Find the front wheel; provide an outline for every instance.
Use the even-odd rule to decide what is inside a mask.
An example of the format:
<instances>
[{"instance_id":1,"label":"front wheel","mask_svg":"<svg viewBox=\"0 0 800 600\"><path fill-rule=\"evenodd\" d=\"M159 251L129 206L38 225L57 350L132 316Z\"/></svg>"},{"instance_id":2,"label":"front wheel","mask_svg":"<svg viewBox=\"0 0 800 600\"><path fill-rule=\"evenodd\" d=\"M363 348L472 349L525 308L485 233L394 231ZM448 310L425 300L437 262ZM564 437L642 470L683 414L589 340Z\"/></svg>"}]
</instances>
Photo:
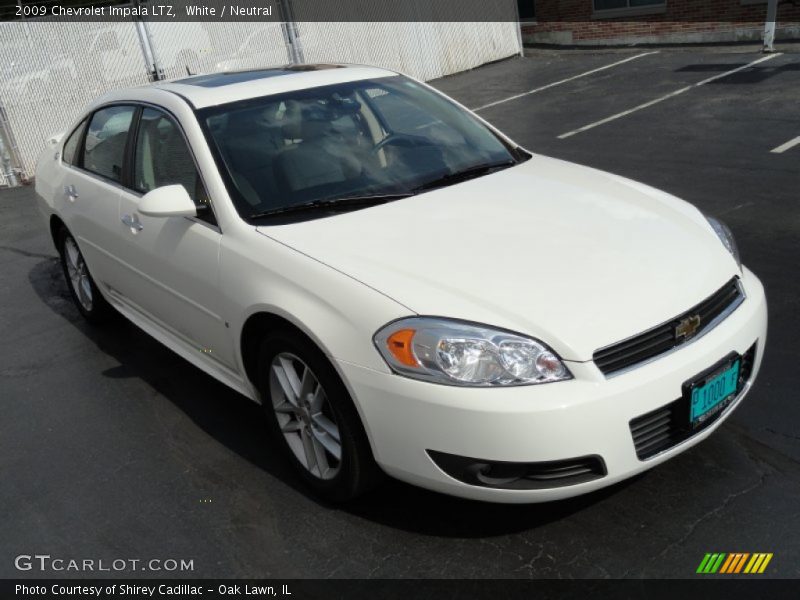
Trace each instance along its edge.
<instances>
[{"instance_id":1,"label":"front wheel","mask_svg":"<svg viewBox=\"0 0 800 600\"><path fill-rule=\"evenodd\" d=\"M259 360L260 386L264 409L274 437L306 484L319 496L332 501L344 501L354 498L373 486L380 478L380 471L374 461L366 435L355 407L345 387L326 357L309 341L292 332L285 331L268 335L262 343Z\"/></svg>"},{"instance_id":2,"label":"front wheel","mask_svg":"<svg viewBox=\"0 0 800 600\"><path fill-rule=\"evenodd\" d=\"M74 238L66 229L62 229L58 238L59 242L58 246L63 272L73 300L80 313L89 321L96 324L106 321L112 313L111 307L99 291L91 275Z\"/></svg>"}]
</instances>

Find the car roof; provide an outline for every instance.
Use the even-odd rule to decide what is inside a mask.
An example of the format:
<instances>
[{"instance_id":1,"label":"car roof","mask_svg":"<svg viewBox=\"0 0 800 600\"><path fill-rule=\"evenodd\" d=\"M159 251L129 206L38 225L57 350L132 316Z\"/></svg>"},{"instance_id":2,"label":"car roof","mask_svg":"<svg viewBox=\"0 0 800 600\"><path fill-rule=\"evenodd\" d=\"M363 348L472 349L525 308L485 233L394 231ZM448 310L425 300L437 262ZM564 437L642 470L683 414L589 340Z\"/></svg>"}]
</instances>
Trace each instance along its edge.
<instances>
[{"instance_id":1,"label":"car roof","mask_svg":"<svg viewBox=\"0 0 800 600\"><path fill-rule=\"evenodd\" d=\"M227 72L192 76L176 80L151 84L151 87L177 94L186 100L197 109L296 90L367 79L396 76L397 73L381 68L357 65L323 64L303 64L299 65L289 65L252 70Z\"/></svg>"}]
</instances>

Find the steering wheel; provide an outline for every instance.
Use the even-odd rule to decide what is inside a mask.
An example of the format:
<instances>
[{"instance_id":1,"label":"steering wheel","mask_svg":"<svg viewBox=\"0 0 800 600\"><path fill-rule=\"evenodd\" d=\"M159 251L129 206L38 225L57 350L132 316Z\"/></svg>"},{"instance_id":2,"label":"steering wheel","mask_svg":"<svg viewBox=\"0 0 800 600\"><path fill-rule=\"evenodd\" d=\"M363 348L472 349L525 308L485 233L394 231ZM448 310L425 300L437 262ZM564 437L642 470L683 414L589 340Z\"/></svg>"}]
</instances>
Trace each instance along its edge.
<instances>
[{"instance_id":1,"label":"steering wheel","mask_svg":"<svg viewBox=\"0 0 800 600\"><path fill-rule=\"evenodd\" d=\"M390 132L388 135L374 145L371 152L376 153L388 145L410 148L422 146L431 146L435 143L425 137L404 133Z\"/></svg>"}]
</instances>

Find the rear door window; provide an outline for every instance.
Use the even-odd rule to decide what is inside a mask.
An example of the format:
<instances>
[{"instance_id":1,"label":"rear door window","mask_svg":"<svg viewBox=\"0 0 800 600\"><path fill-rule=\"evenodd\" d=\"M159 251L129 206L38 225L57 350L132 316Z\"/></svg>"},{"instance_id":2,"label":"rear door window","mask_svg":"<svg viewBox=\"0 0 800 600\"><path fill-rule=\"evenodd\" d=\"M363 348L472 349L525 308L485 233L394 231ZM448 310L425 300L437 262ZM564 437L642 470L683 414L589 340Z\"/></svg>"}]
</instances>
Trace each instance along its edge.
<instances>
[{"instance_id":1,"label":"rear door window","mask_svg":"<svg viewBox=\"0 0 800 600\"><path fill-rule=\"evenodd\" d=\"M136 107L125 105L102 108L93 114L90 120L83 152L83 168L116 182L121 182L127 139Z\"/></svg>"}]
</instances>

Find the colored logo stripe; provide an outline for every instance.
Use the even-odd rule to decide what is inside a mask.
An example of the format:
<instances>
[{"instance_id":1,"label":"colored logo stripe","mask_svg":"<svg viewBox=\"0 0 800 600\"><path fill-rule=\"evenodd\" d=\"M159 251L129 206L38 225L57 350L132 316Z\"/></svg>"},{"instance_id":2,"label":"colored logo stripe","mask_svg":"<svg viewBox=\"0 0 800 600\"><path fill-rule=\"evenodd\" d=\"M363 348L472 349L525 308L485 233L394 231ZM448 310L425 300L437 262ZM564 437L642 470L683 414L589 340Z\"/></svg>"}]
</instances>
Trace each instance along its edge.
<instances>
[{"instance_id":1,"label":"colored logo stripe","mask_svg":"<svg viewBox=\"0 0 800 600\"><path fill-rule=\"evenodd\" d=\"M716 573L727 554L724 553L712 553L714 554L707 553L696 572L710 574Z\"/></svg>"},{"instance_id":2,"label":"colored logo stripe","mask_svg":"<svg viewBox=\"0 0 800 600\"><path fill-rule=\"evenodd\" d=\"M729 554L727 558L723 564L720 570L721 573L728 573L732 565L737 561L738 555L734 554Z\"/></svg>"},{"instance_id":3,"label":"colored logo stripe","mask_svg":"<svg viewBox=\"0 0 800 600\"><path fill-rule=\"evenodd\" d=\"M728 555L728 559L722 567L719 573L725 573L729 574L734 573L739 573L744 565L745 561L751 555L748 553L733 553Z\"/></svg>"},{"instance_id":4,"label":"colored logo stripe","mask_svg":"<svg viewBox=\"0 0 800 600\"><path fill-rule=\"evenodd\" d=\"M752 556L750 561L745 568L744 573L764 573L767 566L773 557L773 553L757 553Z\"/></svg>"},{"instance_id":5,"label":"colored logo stripe","mask_svg":"<svg viewBox=\"0 0 800 600\"><path fill-rule=\"evenodd\" d=\"M703 574L737 574L741 573L750 574L757 574L764 573L767 566L773 557L773 553L706 553L696 572Z\"/></svg>"}]
</instances>

